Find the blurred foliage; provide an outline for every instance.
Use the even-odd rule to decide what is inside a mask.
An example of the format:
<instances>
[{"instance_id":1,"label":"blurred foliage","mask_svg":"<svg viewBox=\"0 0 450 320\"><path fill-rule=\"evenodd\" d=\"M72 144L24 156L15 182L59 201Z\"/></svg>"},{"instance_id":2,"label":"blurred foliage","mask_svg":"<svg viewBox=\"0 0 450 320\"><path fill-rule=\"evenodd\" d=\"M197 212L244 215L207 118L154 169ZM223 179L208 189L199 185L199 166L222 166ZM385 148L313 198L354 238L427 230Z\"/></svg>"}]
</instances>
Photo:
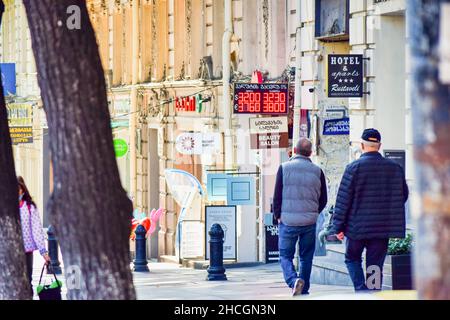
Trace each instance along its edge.
<instances>
[{"instance_id":1,"label":"blurred foliage","mask_svg":"<svg viewBox=\"0 0 450 320\"><path fill-rule=\"evenodd\" d=\"M393 238L389 240L388 249L388 254L391 255L397 255L410 254L411 252L413 239L412 234L408 234L405 238Z\"/></svg>"}]
</instances>

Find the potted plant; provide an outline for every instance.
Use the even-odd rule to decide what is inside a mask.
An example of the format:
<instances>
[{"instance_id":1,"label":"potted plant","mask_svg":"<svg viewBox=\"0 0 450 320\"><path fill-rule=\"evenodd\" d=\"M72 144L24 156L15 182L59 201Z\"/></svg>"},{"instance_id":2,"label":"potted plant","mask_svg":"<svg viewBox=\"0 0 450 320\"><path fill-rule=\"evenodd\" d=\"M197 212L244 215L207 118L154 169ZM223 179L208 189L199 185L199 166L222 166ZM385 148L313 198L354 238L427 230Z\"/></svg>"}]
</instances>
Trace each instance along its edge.
<instances>
[{"instance_id":1,"label":"potted plant","mask_svg":"<svg viewBox=\"0 0 450 320\"><path fill-rule=\"evenodd\" d=\"M390 239L388 247L388 253L391 257L392 277L392 290L412 290L412 272L411 253L412 243L413 239L411 234L408 234L405 238L401 239Z\"/></svg>"}]
</instances>

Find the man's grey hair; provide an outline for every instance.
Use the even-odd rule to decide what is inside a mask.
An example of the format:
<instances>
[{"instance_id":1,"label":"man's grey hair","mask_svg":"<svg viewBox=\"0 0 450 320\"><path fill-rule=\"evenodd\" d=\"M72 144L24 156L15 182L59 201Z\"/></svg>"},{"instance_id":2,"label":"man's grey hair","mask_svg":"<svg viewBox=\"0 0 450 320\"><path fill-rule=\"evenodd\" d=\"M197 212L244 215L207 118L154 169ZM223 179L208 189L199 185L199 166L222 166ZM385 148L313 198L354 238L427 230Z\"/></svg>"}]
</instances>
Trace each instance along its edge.
<instances>
[{"instance_id":1,"label":"man's grey hair","mask_svg":"<svg viewBox=\"0 0 450 320\"><path fill-rule=\"evenodd\" d=\"M297 143L296 148L296 153L303 156L308 157L310 157L312 153L312 143L309 139L305 138L301 138Z\"/></svg>"},{"instance_id":2,"label":"man's grey hair","mask_svg":"<svg viewBox=\"0 0 450 320\"><path fill-rule=\"evenodd\" d=\"M361 144L362 142L365 146L375 148L380 148L381 144L382 143L376 142L374 142L365 140L361 140Z\"/></svg>"}]
</instances>

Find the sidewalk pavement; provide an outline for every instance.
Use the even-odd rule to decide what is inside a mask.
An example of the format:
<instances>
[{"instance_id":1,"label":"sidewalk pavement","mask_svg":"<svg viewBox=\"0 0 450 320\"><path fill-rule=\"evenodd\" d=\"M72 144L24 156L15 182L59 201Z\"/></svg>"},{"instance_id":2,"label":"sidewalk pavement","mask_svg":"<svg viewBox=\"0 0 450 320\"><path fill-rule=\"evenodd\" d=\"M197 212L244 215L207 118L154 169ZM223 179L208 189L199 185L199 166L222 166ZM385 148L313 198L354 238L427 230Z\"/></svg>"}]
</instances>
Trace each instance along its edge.
<instances>
[{"instance_id":1,"label":"sidewalk pavement","mask_svg":"<svg viewBox=\"0 0 450 320\"><path fill-rule=\"evenodd\" d=\"M235 268L226 269L227 281L206 281L207 271L185 268L176 264L152 262L148 264L150 273L133 273L135 287L138 300L279 300L302 299L325 300L384 299L372 294L356 295L352 287L325 285L311 284L310 295L291 297L291 290L285 285L279 264L276 263L251 267ZM37 254L34 261L33 286L36 290L41 270L43 261ZM60 275L63 281L63 299L65 299L66 289L64 276ZM36 295L33 299L39 299Z\"/></svg>"}]
</instances>

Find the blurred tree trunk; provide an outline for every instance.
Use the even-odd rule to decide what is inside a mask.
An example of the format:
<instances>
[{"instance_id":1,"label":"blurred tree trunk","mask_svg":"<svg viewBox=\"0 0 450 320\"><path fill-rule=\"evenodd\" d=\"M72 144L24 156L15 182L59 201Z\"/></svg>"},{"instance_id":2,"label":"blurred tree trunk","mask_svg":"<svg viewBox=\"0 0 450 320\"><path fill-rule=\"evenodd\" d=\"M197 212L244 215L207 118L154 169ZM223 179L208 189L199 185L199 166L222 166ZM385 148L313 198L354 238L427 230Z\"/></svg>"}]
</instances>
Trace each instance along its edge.
<instances>
[{"instance_id":1,"label":"blurred tree trunk","mask_svg":"<svg viewBox=\"0 0 450 320\"><path fill-rule=\"evenodd\" d=\"M441 83L440 73L450 73L449 68L442 68L440 64L441 56L440 52L442 41L448 42L450 39L440 39L440 22L450 17L442 17L441 4L450 1L409 0L407 10L409 24L408 26L411 49L412 76L411 95L414 135L414 145L415 169L417 181L417 186L420 197L420 205L417 222L417 239L414 258L416 286L421 299L450 299L450 141L450 83Z\"/></svg>"},{"instance_id":2,"label":"blurred tree trunk","mask_svg":"<svg viewBox=\"0 0 450 320\"><path fill-rule=\"evenodd\" d=\"M60 242L70 299L136 299L130 267L129 240L132 215L132 204L121 184L113 146L104 75L94 32L88 15L85 0L24 0L38 73L38 78L49 128L49 137L54 173L54 189L48 204L49 219ZM80 29L76 29L78 18Z\"/></svg>"},{"instance_id":3,"label":"blurred tree trunk","mask_svg":"<svg viewBox=\"0 0 450 320\"><path fill-rule=\"evenodd\" d=\"M31 299L31 293L26 274L26 265L22 234L20 227L20 217L18 203L18 188L14 165L13 155L9 131L6 106L4 96L3 85L0 78L0 300L24 299ZM5 8L2 0L0 0L0 27L1 25L3 13Z\"/></svg>"}]
</instances>

